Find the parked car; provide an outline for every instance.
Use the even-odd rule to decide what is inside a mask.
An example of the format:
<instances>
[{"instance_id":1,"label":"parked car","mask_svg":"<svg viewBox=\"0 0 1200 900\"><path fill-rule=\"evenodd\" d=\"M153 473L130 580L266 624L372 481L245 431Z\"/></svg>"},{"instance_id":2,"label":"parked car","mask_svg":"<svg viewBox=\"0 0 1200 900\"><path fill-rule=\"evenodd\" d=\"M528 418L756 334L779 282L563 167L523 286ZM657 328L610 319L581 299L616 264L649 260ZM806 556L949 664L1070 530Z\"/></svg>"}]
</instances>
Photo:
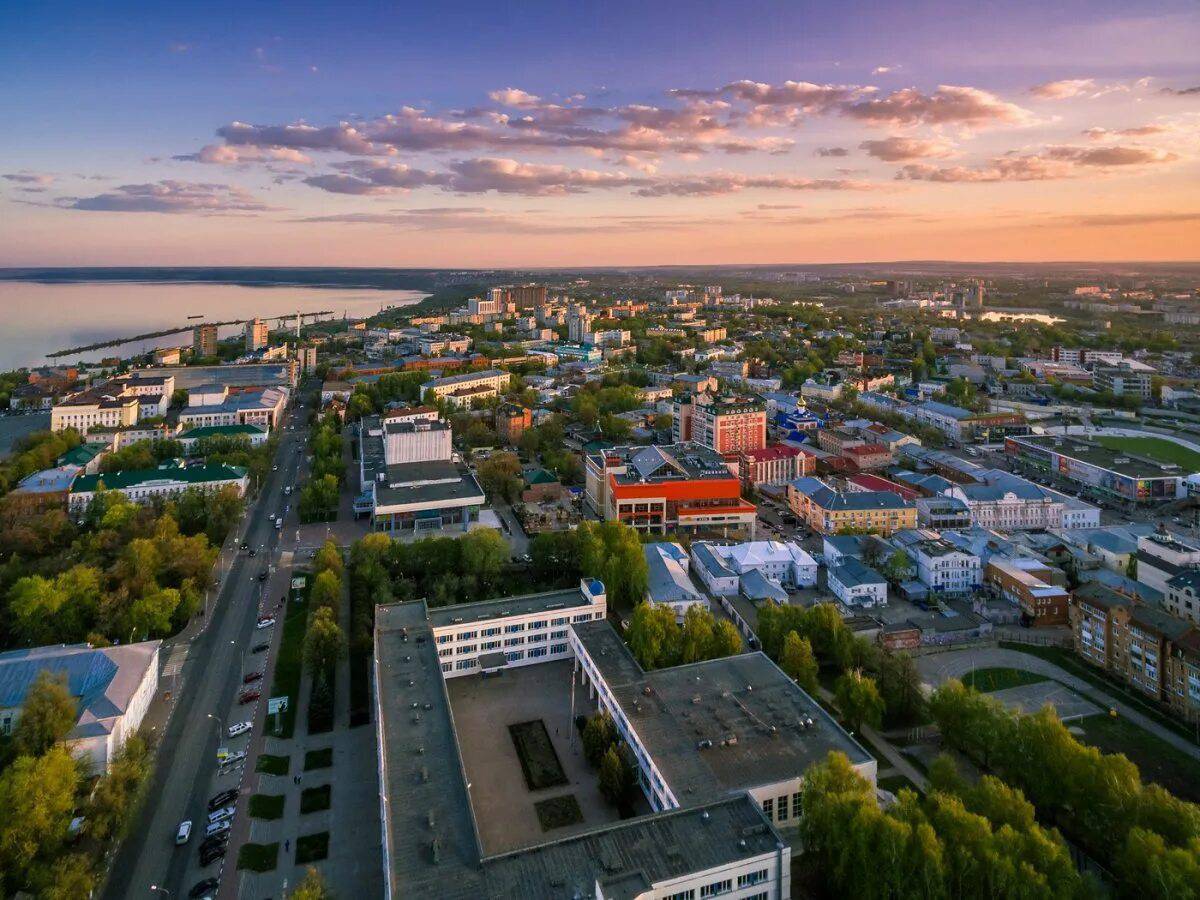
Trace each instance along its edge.
<instances>
[{"instance_id":1,"label":"parked car","mask_svg":"<svg viewBox=\"0 0 1200 900\"><path fill-rule=\"evenodd\" d=\"M245 674L243 678L243 684L249 684L261 680L264 674L260 671L256 671Z\"/></svg>"},{"instance_id":2,"label":"parked car","mask_svg":"<svg viewBox=\"0 0 1200 900\"><path fill-rule=\"evenodd\" d=\"M200 845L201 854L218 848L223 849L228 845L229 833L222 833L205 838Z\"/></svg>"},{"instance_id":3,"label":"parked car","mask_svg":"<svg viewBox=\"0 0 1200 900\"><path fill-rule=\"evenodd\" d=\"M200 862L202 866L208 866L225 856L227 847L227 844L220 844L207 849L202 849L200 853Z\"/></svg>"},{"instance_id":4,"label":"parked car","mask_svg":"<svg viewBox=\"0 0 1200 900\"><path fill-rule=\"evenodd\" d=\"M208 810L211 812L228 805L234 801L239 795L238 789L228 789L218 793L211 798L208 803Z\"/></svg>"},{"instance_id":5,"label":"parked car","mask_svg":"<svg viewBox=\"0 0 1200 900\"><path fill-rule=\"evenodd\" d=\"M261 695L258 690L248 690L242 692L239 697L239 704L245 704L253 702L259 699Z\"/></svg>"},{"instance_id":6,"label":"parked car","mask_svg":"<svg viewBox=\"0 0 1200 900\"><path fill-rule=\"evenodd\" d=\"M240 544L240 549L244 551L249 549L250 547L249 543L244 541Z\"/></svg>"},{"instance_id":7,"label":"parked car","mask_svg":"<svg viewBox=\"0 0 1200 900\"><path fill-rule=\"evenodd\" d=\"M246 733L252 730L252 723L248 721L235 723L229 726L228 731L229 737L236 737Z\"/></svg>"},{"instance_id":8,"label":"parked car","mask_svg":"<svg viewBox=\"0 0 1200 900\"><path fill-rule=\"evenodd\" d=\"M188 896L194 900L215 893L219 885L219 879L210 877L203 880L195 884L190 891Z\"/></svg>"},{"instance_id":9,"label":"parked car","mask_svg":"<svg viewBox=\"0 0 1200 900\"><path fill-rule=\"evenodd\" d=\"M231 820L227 819L209 824L206 828L205 833L207 837L224 833L229 831L231 827Z\"/></svg>"},{"instance_id":10,"label":"parked car","mask_svg":"<svg viewBox=\"0 0 1200 900\"><path fill-rule=\"evenodd\" d=\"M227 820L234 817L236 810L235 806L231 806L222 807L210 813L208 817L210 824Z\"/></svg>"},{"instance_id":11,"label":"parked car","mask_svg":"<svg viewBox=\"0 0 1200 900\"><path fill-rule=\"evenodd\" d=\"M274 625L276 621L274 617L266 617L259 620L256 624L256 629L263 629L268 628Z\"/></svg>"},{"instance_id":12,"label":"parked car","mask_svg":"<svg viewBox=\"0 0 1200 900\"><path fill-rule=\"evenodd\" d=\"M251 651L253 653L260 653L269 649L269 644L265 643L261 643L254 646Z\"/></svg>"},{"instance_id":13,"label":"parked car","mask_svg":"<svg viewBox=\"0 0 1200 900\"><path fill-rule=\"evenodd\" d=\"M252 557L256 556L257 552L258 551L254 548L250 548L247 553L248 557Z\"/></svg>"},{"instance_id":14,"label":"parked car","mask_svg":"<svg viewBox=\"0 0 1200 900\"><path fill-rule=\"evenodd\" d=\"M192 820L184 820L179 824L175 837L175 845L184 845L189 841L192 830Z\"/></svg>"},{"instance_id":15,"label":"parked car","mask_svg":"<svg viewBox=\"0 0 1200 900\"><path fill-rule=\"evenodd\" d=\"M230 753L218 759L219 764L223 769L234 765L244 760L247 755L246 751L238 751Z\"/></svg>"}]
</instances>

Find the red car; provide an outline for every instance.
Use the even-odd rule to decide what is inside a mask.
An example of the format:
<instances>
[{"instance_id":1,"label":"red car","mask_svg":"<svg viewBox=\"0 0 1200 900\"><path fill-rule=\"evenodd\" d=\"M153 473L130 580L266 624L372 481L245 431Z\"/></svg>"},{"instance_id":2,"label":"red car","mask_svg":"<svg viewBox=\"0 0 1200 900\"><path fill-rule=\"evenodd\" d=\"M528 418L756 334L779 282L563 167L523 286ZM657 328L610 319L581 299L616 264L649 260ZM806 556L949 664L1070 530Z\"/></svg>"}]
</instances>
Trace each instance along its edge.
<instances>
[{"instance_id":1,"label":"red car","mask_svg":"<svg viewBox=\"0 0 1200 900\"><path fill-rule=\"evenodd\" d=\"M246 704L258 700L260 697L260 692L257 690L249 690L243 692L239 697L239 704Z\"/></svg>"},{"instance_id":2,"label":"red car","mask_svg":"<svg viewBox=\"0 0 1200 900\"><path fill-rule=\"evenodd\" d=\"M250 672L245 675L243 679L243 684L249 684L261 680L263 676L263 672Z\"/></svg>"}]
</instances>

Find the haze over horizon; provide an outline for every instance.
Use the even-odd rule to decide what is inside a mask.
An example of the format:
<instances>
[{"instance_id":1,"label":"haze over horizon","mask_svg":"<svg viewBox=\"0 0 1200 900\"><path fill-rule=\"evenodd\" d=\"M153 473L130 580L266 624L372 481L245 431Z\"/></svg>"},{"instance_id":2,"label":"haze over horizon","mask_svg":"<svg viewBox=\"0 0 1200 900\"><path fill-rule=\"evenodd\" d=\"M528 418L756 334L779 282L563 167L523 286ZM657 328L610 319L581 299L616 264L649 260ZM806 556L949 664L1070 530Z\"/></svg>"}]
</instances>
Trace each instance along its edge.
<instances>
[{"instance_id":1,"label":"haze over horizon","mask_svg":"<svg viewBox=\"0 0 1200 900\"><path fill-rule=\"evenodd\" d=\"M1200 8L1181 0L1017 2L985 9L927 0L911 4L612 4L584 9L552 4L464 4L453 10L302 3L144 11L131 4L68 4L25 10L0 34L0 93L9 125L0 153L0 266L221 266L556 267L917 261L1187 261L1200 257Z\"/></svg>"}]
</instances>

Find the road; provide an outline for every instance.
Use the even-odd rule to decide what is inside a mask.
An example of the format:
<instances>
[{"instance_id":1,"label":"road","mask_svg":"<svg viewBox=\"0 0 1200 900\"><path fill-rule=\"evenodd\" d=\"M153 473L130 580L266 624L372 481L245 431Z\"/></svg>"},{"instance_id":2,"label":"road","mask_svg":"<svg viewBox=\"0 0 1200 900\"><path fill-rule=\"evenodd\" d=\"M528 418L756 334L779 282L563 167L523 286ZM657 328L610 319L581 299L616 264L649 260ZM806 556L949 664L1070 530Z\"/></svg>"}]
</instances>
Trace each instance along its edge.
<instances>
[{"instance_id":1,"label":"road","mask_svg":"<svg viewBox=\"0 0 1200 900\"><path fill-rule=\"evenodd\" d=\"M267 666L262 685L269 687L282 627L261 631L255 627L261 606L272 608L285 591L290 572L280 571L280 535L266 516L295 499L283 497L284 484L294 484L303 451L301 444L306 431L284 431L277 457L278 470L267 477L256 501L248 508L243 524L242 538L252 546L266 548L252 557L239 552L221 585L208 627L192 641L183 670L176 705L159 747L150 793L114 860L104 896L113 899L154 895L152 884L176 897L185 896L195 881L211 876L229 878L236 860L232 855L201 871L197 852L204 835L208 798L220 788L239 786L245 773L240 768L218 777L216 753L218 746L249 750L251 741L260 743L266 714L265 701L240 708L237 703L244 672ZM253 737L227 738L221 732L235 721L254 719ZM177 848L172 841L178 825L184 818L194 821L193 837L187 846ZM257 577L269 564L275 567L274 577L264 585ZM267 654L253 654L250 649L262 640L271 642ZM247 816L245 791L237 806L239 819Z\"/></svg>"}]
</instances>

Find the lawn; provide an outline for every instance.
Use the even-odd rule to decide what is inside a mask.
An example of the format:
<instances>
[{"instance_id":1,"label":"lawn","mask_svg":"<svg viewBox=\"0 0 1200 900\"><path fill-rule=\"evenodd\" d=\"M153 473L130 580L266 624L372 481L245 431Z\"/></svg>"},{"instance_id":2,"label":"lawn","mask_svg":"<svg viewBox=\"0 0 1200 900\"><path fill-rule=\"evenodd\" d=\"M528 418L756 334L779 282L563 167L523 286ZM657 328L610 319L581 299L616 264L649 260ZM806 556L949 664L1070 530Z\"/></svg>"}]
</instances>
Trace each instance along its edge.
<instances>
[{"instance_id":1,"label":"lawn","mask_svg":"<svg viewBox=\"0 0 1200 900\"><path fill-rule=\"evenodd\" d=\"M303 644L307 624L308 602L307 585L302 600L294 602L289 600L283 627L283 633L271 687L271 697L285 696L289 698L288 709L279 715L280 725L277 736L290 739L294 732L296 709L298 703L303 662ZM270 723L275 717L269 717Z\"/></svg>"},{"instance_id":2,"label":"lawn","mask_svg":"<svg viewBox=\"0 0 1200 900\"><path fill-rule=\"evenodd\" d=\"M509 731L516 748L525 779L530 790L537 790L567 784L568 780L554 749L543 721L539 719L509 726Z\"/></svg>"},{"instance_id":3,"label":"lawn","mask_svg":"<svg viewBox=\"0 0 1200 900\"><path fill-rule=\"evenodd\" d=\"M583 816L576 797L572 794L543 800L535 804L535 810L543 832L583 823Z\"/></svg>"},{"instance_id":4,"label":"lawn","mask_svg":"<svg viewBox=\"0 0 1200 900\"><path fill-rule=\"evenodd\" d=\"M237 867L240 870L244 869L256 872L264 872L276 869L279 846L278 842L268 844L244 843L238 852Z\"/></svg>"},{"instance_id":5,"label":"lawn","mask_svg":"<svg viewBox=\"0 0 1200 900\"><path fill-rule=\"evenodd\" d=\"M323 749L307 751L304 758L304 771L308 771L325 768L330 768L333 764L333 748L325 748Z\"/></svg>"},{"instance_id":6,"label":"lawn","mask_svg":"<svg viewBox=\"0 0 1200 900\"><path fill-rule=\"evenodd\" d=\"M1177 796L1195 802L1200 802L1200 763L1154 735L1123 718L1103 715L1096 715L1072 722L1071 726L1084 732L1076 738L1107 753L1122 753L1138 766L1145 781L1158 784Z\"/></svg>"},{"instance_id":7,"label":"lawn","mask_svg":"<svg viewBox=\"0 0 1200 900\"><path fill-rule=\"evenodd\" d=\"M285 795L254 794L250 797L248 806L249 814L252 818L269 819L278 819L282 817L285 804Z\"/></svg>"},{"instance_id":8,"label":"lawn","mask_svg":"<svg viewBox=\"0 0 1200 900\"><path fill-rule=\"evenodd\" d=\"M256 765L256 771L267 774L281 776L287 775L290 769L290 756L282 756L267 754L263 754L258 757Z\"/></svg>"},{"instance_id":9,"label":"lawn","mask_svg":"<svg viewBox=\"0 0 1200 900\"><path fill-rule=\"evenodd\" d=\"M301 796L300 809L301 815L329 809L331 802L331 785L327 784L318 787L303 789Z\"/></svg>"},{"instance_id":10,"label":"lawn","mask_svg":"<svg viewBox=\"0 0 1200 900\"><path fill-rule=\"evenodd\" d=\"M1094 440L1108 448L1131 453L1151 458L1163 462L1179 465L1188 473L1200 472L1200 454L1164 438L1148 436L1144 437L1118 436L1097 436Z\"/></svg>"},{"instance_id":11,"label":"lawn","mask_svg":"<svg viewBox=\"0 0 1200 900\"><path fill-rule=\"evenodd\" d=\"M1051 680L1044 676L1023 670L1008 667L979 668L968 673L961 679L964 684L985 693L1016 687L1039 683Z\"/></svg>"},{"instance_id":12,"label":"lawn","mask_svg":"<svg viewBox=\"0 0 1200 900\"><path fill-rule=\"evenodd\" d=\"M295 865L303 865L324 859L328 856L329 831L299 836L296 843Z\"/></svg>"}]
</instances>

